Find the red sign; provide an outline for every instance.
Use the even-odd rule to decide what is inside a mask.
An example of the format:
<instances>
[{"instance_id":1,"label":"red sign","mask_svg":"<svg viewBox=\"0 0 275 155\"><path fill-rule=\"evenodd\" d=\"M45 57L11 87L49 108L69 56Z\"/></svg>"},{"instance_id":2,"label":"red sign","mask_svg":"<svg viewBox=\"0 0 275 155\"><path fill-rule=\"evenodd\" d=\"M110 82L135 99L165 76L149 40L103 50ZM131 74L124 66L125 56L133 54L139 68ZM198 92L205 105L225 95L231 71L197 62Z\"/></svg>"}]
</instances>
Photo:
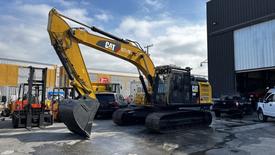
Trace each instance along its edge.
<instances>
[{"instance_id":1,"label":"red sign","mask_svg":"<svg viewBox=\"0 0 275 155\"><path fill-rule=\"evenodd\" d=\"M105 77L101 77L99 80L100 83L109 83L109 79Z\"/></svg>"}]
</instances>

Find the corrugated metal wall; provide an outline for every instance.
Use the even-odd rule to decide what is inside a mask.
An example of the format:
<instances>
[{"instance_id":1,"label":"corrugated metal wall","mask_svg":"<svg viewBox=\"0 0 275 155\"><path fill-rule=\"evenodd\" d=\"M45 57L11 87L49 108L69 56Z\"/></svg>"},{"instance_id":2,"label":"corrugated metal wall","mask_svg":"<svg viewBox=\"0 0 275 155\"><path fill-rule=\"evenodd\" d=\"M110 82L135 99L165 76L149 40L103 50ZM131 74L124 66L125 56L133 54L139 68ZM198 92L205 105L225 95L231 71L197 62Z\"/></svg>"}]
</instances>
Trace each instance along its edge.
<instances>
[{"instance_id":1,"label":"corrugated metal wall","mask_svg":"<svg viewBox=\"0 0 275 155\"><path fill-rule=\"evenodd\" d=\"M211 37L208 41L208 49L212 50L211 51L211 52L212 53L208 52L208 64L209 80L213 88L213 96L216 97L223 95L235 94L235 86L234 67L234 51L233 53L234 47L233 39L233 34L231 33L226 33L224 34Z\"/></svg>"},{"instance_id":2,"label":"corrugated metal wall","mask_svg":"<svg viewBox=\"0 0 275 155\"><path fill-rule=\"evenodd\" d=\"M264 68L271 67L275 66L275 35L274 37L275 31L275 20L271 20L273 21L270 21L251 26L234 31L234 43L235 49L234 47L235 55L235 70L238 71L244 70Z\"/></svg>"},{"instance_id":3,"label":"corrugated metal wall","mask_svg":"<svg viewBox=\"0 0 275 155\"><path fill-rule=\"evenodd\" d=\"M273 0L212 0L207 3L207 15L208 19L207 21L208 29L210 33L217 31L218 31L242 24L255 19L260 18L267 16L274 16L275 8L275 1ZM217 24L213 25L213 23L214 22ZM258 22L260 21L255 21Z\"/></svg>"},{"instance_id":4,"label":"corrugated metal wall","mask_svg":"<svg viewBox=\"0 0 275 155\"><path fill-rule=\"evenodd\" d=\"M208 71L209 79L212 85L213 91L213 96L218 97L223 94L236 94L236 83L234 59L234 50L233 31L241 28L269 20L274 19L275 17L275 0L212 0L207 3L207 20L208 42Z\"/></svg>"}]
</instances>

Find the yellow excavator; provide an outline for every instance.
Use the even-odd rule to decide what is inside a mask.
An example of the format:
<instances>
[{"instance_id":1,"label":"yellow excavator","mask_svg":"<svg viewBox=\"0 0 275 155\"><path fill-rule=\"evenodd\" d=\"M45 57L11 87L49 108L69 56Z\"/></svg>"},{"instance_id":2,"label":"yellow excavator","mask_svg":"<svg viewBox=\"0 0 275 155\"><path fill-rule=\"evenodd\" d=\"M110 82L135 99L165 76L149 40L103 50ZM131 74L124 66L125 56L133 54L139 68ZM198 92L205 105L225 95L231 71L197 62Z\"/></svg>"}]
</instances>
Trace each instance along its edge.
<instances>
[{"instance_id":1,"label":"yellow excavator","mask_svg":"<svg viewBox=\"0 0 275 155\"><path fill-rule=\"evenodd\" d=\"M54 9L49 12L48 27L48 31L52 44L71 81L71 85L77 90L81 97L76 100L71 99L63 100L60 104L60 117L70 131L85 137L89 137L91 132L92 125L94 117L99 106L99 102L96 98L89 75L80 50L79 43L111 55L122 59L136 66L139 73L141 82L145 93L145 103L141 105L118 110L113 113L113 121L118 125L124 125L140 123L144 123L147 128L153 131L160 132L168 132L176 130L181 130L184 126L195 125L200 125L209 126L212 121L211 112L199 110L200 104L192 103L192 92L190 68L183 68L169 65L156 67L147 53L141 47L139 43L131 40L120 38L97 28L93 26L89 26L78 21L61 14ZM77 23L83 27L73 28L69 26L66 20ZM88 32L85 28L87 28L100 35ZM144 77L148 80L146 85Z\"/></svg>"}]
</instances>

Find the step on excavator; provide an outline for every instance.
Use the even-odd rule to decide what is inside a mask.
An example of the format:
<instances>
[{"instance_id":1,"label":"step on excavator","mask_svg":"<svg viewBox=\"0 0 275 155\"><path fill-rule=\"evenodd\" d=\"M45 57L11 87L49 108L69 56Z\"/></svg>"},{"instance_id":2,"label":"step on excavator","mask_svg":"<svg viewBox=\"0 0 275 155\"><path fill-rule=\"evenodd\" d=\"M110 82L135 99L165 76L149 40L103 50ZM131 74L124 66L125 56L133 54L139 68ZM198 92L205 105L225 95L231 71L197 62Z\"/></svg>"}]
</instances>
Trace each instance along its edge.
<instances>
[{"instance_id":1,"label":"step on excavator","mask_svg":"<svg viewBox=\"0 0 275 155\"><path fill-rule=\"evenodd\" d=\"M211 112L200 110L199 104L192 103L192 90L190 68L183 68L169 65L156 67L148 54L143 50L138 42L127 39L123 39L93 26L89 26L78 21L61 14L54 9L49 12L48 27L48 31L52 44L71 81L71 85L77 90L81 97L76 100L71 99L63 100L59 107L61 119L69 130L84 137L89 138L91 131L93 120L99 106L99 102L96 98L88 72L79 47L79 43L124 60L136 66L140 76L139 75L145 95L145 103L140 105L118 110L113 115L113 121L118 125L126 125L131 124L144 123L147 128L153 131L160 132L168 132L176 130L182 130L184 126L196 125L209 126L212 121ZM70 27L67 21L76 23L83 27L74 28ZM95 33L89 33L86 28Z\"/></svg>"}]
</instances>

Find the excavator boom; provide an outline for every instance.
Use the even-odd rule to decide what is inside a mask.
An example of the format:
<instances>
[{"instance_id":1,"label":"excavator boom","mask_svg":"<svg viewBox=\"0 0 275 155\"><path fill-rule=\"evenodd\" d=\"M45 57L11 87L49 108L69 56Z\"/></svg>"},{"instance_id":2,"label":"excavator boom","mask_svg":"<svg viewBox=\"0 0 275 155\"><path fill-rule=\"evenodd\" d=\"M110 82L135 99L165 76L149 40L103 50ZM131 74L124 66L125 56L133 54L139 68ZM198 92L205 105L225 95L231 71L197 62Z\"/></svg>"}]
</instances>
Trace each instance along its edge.
<instances>
[{"instance_id":1,"label":"excavator boom","mask_svg":"<svg viewBox=\"0 0 275 155\"><path fill-rule=\"evenodd\" d=\"M78 44L82 44L106 53L130 62L137 67L138 71L142 72L149 82L149 87L153 87L153 80L155 77L155 66L147 53L143 51L137 42L122 39L101 30L95 27L91 27L58 13L54 8L49 12L48 27L48 31L51 41L51 43L63 65L71 81L71 85L75 88L82 97L82 99L74 100L66 100L60 104L60 113L61 119L71 131L89 137L89 133L91 129L91 125L99 105L98 101L96 99L92 84L82 55ZM89 29L102 35L101 36L90 33L83 28L71 28L65 20L66 19L79 24ZM145 93L149 102L152 91L150 93L143 79L143 77L140 73L140 79L144 82L142 82ZM86 124L81 120L85 120ZM90 119L83 119L88 117Z\"/></svg>"}]
</instances>

